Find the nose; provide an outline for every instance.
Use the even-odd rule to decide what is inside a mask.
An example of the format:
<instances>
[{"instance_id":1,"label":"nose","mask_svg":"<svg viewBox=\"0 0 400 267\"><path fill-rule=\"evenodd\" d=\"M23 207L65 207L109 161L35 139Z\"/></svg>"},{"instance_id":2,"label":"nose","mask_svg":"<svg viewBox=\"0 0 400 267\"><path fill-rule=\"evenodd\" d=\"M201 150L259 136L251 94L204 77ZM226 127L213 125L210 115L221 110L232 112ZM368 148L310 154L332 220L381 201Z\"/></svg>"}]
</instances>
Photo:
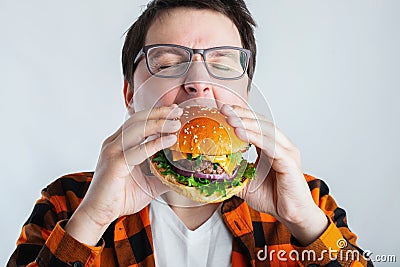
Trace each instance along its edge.
<instances>
[{"instance_id":1,"label":"nose","mask_svg":"<svg viewBox=\"0 0 400 267\"><path fill-rule=\"evenodd\" d=\"M187 94L192 97L206 97L212 95L212 90L211 79L206 68L201 55L195 54L192 63L186 75L184 83L184 88Z\"/></svg>"},{"instance_id":2,"label":"nose","mask_svg":"<svg viewBox=\"0 0 400 267\"><path fill-rule=\"evenodd\" d=\"M203 82L193 82L191 83L186 83L184 84L184 88L188 95L192 96L193 97L204 97L208 96L211 92L211 87L210 85Z\"/></svg>"}]
</instances>

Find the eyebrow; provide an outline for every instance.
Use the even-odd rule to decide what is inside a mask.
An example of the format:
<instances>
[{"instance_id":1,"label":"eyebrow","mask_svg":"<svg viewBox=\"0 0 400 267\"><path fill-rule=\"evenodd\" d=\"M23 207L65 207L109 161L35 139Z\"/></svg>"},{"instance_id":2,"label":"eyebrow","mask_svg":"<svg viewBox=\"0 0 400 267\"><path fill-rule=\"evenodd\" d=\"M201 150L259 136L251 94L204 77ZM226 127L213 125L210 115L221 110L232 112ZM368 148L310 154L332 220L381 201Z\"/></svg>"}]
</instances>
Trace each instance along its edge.
<instances>
[{"instance_id":1,"label":"eyebrow","mask_svg":"<svg viewBox=\"0 0 400 267\"><path fill-rule=\"evenodd\" d=\"M180 51L173 47L169 47L165 46L166 47L161 47L164 49L157 49L156 52L151 54L153 58L158 58L163 55L167 53L177 55L184 55L187 53L177 53L175 52ZM189 55L188 53L187 55Z\"/></svg>"},{"instance_id":2,"label":"eyebrow","mask_svg":"<svg viewBox=\"0 0 400 267\"><path fill-rule=\"evenodd\" d=\"M233 52L234 51L220 50L216 50L208 52L212 55L217 56L227 56L231 58L238 58L238 57L237 53Z\"/></svg>"}]
</instances>

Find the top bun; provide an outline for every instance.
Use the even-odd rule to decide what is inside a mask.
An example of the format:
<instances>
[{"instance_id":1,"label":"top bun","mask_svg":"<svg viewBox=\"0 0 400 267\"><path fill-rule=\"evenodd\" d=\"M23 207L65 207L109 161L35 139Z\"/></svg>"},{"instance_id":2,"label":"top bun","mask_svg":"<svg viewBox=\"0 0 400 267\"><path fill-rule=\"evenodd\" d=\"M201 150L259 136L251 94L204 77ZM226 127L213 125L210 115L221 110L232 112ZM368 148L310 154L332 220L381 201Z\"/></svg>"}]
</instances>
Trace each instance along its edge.
<instances>
[{"instance_id":1,"label":"top bun","mask_svg":"<svg viewBox=\"0 0 400 267\"><path fill-rule=\"evenodd\" d=\"M226 120L226 116L220 113L217 109L203 106L189 106L183 108L183 114L180 119L182 126L177 134L178 140L170 149L184 153L211 155L220 156L237 152L248 148L248 143L238 138L234 132L234 128L229 125Z\"/></svg>"}]
</instances>

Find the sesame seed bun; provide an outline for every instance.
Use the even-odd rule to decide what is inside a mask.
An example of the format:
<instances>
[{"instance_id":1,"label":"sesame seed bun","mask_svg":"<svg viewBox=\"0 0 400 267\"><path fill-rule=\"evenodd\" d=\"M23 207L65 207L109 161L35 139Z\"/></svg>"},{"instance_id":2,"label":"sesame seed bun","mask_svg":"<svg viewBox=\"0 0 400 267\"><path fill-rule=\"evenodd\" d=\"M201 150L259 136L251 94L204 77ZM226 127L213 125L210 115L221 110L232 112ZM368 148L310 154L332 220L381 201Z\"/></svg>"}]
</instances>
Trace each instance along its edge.
<instances>
[{"instance_id":1,"label":"sesame seed bun","mask_svg":"<svg viewBox=\"0 0 400 267\"><path fill-rule=\"evenodd\" d=\"M169 149L185 153L202 154L219 156L234 153L248 148L249 144L238 138L234 132L234 128L229 125L226 120L226 116L222 114L216 109L208 107L196 106L191 106L183 108L183 114L180 119L182 124L181 128L177 134L178 138L177 143Z\"/></svg>"}]
</instances>

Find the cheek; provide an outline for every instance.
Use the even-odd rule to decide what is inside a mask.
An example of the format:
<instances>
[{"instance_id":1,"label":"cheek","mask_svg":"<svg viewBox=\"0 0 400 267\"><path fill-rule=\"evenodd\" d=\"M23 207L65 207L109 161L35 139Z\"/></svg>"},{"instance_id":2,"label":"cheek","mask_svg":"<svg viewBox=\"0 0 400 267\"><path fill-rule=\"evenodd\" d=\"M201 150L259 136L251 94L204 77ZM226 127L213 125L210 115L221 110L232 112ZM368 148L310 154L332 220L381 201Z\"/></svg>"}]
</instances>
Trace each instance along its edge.
<instances>
[{"instance_id":1,"label":"cheek","mask_svg":"<svg viewBox=\"0 0 400 267\"><path fill-rule=\"evenodd\" d=\"M136 92L151 76L151 75L148 71L144 62L144 60L142 60L138 65L134 73L133 82L134 88L134 92Z\"/></svg>"},{"instance_id":2,"label":"cheek","mask_svg":"<svg viewBox=\"0 0 400 267\"><path fill-rule=\"evenodd\" d=\"M163 93L158 100L156 105L159 106L169 106L176 102L176 98L180 88L176 88L172 89L167 91L168 92L163 92Z\"/></svg>"},{"instance_id":3,"label":"cheek","mask_svg":"<svg viewBox=\"0 0 400 267\"><path fill-rule=\"evenodd\" d=\"M135 71L133 84L134 86L133 107L136 112L153 108L159 106L168 106L174 103L174 102L178 89L174 89L177 85L172 81L168 79L154 77L148 72L146 66L143 64L138 66L137 70Z\"/></svg>"},{"instance_id":4,"label":"cheek","mask_svg":"<svg viewBox=\"0 0 400 267\"><path fill-rule=\"evenodd\" d=\"M248 93L247 89L248 79L242 79L235 81L226 81L222 82L222 86L214 88L213 92L214 92L215 99L225 104L236 105L246 108L248 107Z\"/></svg>"}]
</instances>

